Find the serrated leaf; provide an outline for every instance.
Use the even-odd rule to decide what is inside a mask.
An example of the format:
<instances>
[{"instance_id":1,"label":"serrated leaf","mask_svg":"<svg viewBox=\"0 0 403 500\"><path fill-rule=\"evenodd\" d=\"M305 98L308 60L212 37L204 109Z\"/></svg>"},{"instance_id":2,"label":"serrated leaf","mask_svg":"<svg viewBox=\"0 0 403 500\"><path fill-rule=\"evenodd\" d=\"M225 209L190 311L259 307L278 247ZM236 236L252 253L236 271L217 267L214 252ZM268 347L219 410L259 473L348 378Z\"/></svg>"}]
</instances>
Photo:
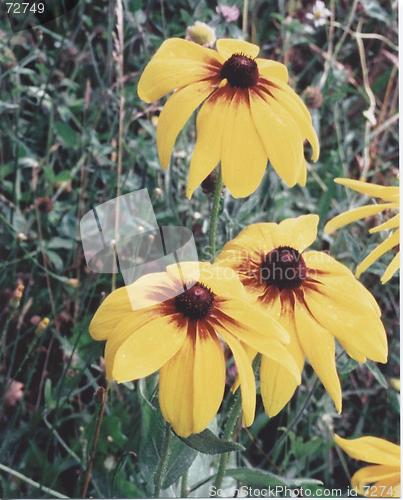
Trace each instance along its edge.
<instances>
[{"instance_id":1,"label":"serrated leaf","mask_svg":"<svg viewBox=\"0 0 403 500\"><path fill-rule=\"evenodd\" d=\"M265 488L269 486L287 486L287 481L283 478L271 473L256 469L238 468L234 469L229 469L226 471L226 475L231 477L246 485L259 488Z\"/></svg>"},{"instance_id":2,"label":"serrated leaf","mask_svg":"<svg viewBox=\"0 0 403 500\"><path fill-rule=\"evenodd\" d=\"M211 455L216 454L220 454L229 452L234 451L243 451L244 447L238 443L223 440L219 438L213 433L208 429L198 434L194 434L186 438L181 438L187 445L196 450L202 453Z\"/></svg>"}]
</instances>

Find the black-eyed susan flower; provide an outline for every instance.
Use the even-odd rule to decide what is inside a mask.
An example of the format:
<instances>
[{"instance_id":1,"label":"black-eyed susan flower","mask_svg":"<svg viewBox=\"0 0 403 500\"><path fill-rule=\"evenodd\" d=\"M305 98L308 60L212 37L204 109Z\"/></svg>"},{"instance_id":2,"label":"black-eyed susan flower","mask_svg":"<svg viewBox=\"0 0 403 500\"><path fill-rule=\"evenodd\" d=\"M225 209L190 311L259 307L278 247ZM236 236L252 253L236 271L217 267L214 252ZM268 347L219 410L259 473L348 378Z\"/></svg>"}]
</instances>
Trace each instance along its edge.
<instances>
[{"instance_id":1,"label":"black-eyed susan flower","mask_svg":"<svg viewBox=\"0 0 403 500\"><path fill-rule=\"evenodd\" d=\"M354 459L370 463L375 465L366 466L355 472L351 479L352 485L360 495L368 497L395 497L400 498L400 446L384 439L368 436L352 439L346 439L342 438L336 434L334 437L335 442L347 454Z\"/></svg>"},{"instance_id":2,"label":"black-eyed susan flower","mask_svg":"<svg viewBox=\"0 0 403 500\"><path fill-rule=\"evenodd\" d=\"M365 195L381 199L384 203L379 203L361 206L347 211L331 219L326 225L324 230L329 234L346 225L361 219L379 214L384 211L399 211L399 186L384 186L350 179L340 178L336 178L335 182ZM371 234L389 230L390 234L385 240L373 249L361 263L357 266L356 275L358 277L372 265L377 260L386 253L399 245L400 233L400 214L396 213L387 221L369 230ZM386 284L398 270L400 266L400 252L397 252L390 262L381 278L381 283Z\"/></svg>"},{"instance_id":3,"label":"black-eyed susan flower","mask_svg":"<svg viewBox=\"0 0 403 500\"><path fill-rule=\"evenodd\" d=\"M306 179L306 164L304 156L304 140L308 140L312 147L312 160L316 161L319 155L319 143L308 111L304 104L287 83L288 75L286 67L275 61L258 58L259 47L245 41L230 39L217 40L217 50L208 49L189 41L173 38L165 41L145 68L138 85L138 94L145 102L152 102L173 91L159 116L157 132L157 143L160 162L167 169L177 136L196 108L202 105L197 117L197 140L190 164L186 196L190 197L196 188L220 162L224 183L235 197L243 197L251 194L258 186L264 173L268 159L280 177L291 187L298 183L304 186Z\"/></svg>"},{"instance_id":4,"label":"black-eyed susan flower","mask_svg":"<svg viewBox=\"0 0 403 500\"><path fill-rule=\"evenodd\" d=\"M255 380L250 360L243 346L248 347L264 354L284 367L285 372L298 384L300 375L292 357L283 343L288 341L288 335L278 322L252 304L235 272L207 263L181 263L167 267L166 272L154 273L142 277L129 286L118 289L106 298L97 311L90 325L90 334L96 340L106 340L105 359L107 377L118 382L130 381L145 377L159 370L159 400L163 416L173 427L177 434L184 436L200 432L206 428L217 412L222 401L225 383L225 373L224 342L232 352L240 380L244 424L248 426L253 422L255 407Z\"/></svg>"},{"instance_id":5,"label":"black-eyed susan flower","mask_svg":"<svg viewBox=\"0 0 403 500\"><path fill-rule=\"evenodd\" d=\"M313 368L340 412L342 405L341 389L335 363L335 338L351 357L361 363L368 358L385 364L387 357L387 339L380 317L380 310L374 298L346 267L325 253L316 251L305 251L316 239L319 218L316 214L283 220L280 224L259 223L248 226L233 240L226 244L217 261L221 265L228 266L237 272L246 289L265 312L275 316L290 334L291 340L289 347L301 372L306 358ZM271 416L276 415L292 397L297 385L277 362L263 355L260 370L261 392L266 411Z\"/></svg>"}]
</instances>

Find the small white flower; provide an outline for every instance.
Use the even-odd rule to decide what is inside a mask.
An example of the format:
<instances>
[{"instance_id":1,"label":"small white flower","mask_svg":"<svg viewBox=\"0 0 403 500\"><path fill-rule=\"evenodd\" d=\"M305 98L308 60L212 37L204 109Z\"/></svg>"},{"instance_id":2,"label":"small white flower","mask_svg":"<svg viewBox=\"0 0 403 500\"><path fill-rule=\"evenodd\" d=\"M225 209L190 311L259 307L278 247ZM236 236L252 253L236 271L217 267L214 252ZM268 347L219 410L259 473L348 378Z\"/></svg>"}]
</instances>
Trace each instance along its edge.
<instances>
[{"instance_id":1,"label":"small white flower","mask_svg":"<svg viewBox=\"0 0 403 500\"><path fill-rule=\"evenodd\" d=\"M327 20L331 15L331 11L326 7L325 3L321 0L316 0L311 12L307 13L305 17L310 21L312 21L314 26L317 28L326 24Z\"/></svg>"}]
</instances>

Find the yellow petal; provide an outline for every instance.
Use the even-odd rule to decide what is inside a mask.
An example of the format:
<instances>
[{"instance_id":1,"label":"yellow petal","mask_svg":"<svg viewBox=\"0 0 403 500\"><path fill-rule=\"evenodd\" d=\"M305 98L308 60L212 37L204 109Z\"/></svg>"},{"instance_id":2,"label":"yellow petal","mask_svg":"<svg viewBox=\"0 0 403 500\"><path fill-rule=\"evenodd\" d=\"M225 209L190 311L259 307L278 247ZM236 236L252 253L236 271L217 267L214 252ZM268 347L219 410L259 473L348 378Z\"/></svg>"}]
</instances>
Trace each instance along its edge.
<instances>
[{"instance_id":1,"label":"yellow petal","mask_svg":"<svg viewBox=\"0 0 403 500\"><path fill-rule=\"evenodd\" d=\"M174 315L170 316L160 316L149 322L137 330L129 321L122 322L119 326L123 336L123 332L131 332L127 338L123 341L116 351L113 359L112 378L118 382L125 382L142 378L147 376L156 371L175 355L182 345L186 337L186 327L180 326L177 318Z\"/></svg>"},{"instance_id":2,"label":"yellow petal","mask_svg":"<svg viewBox=\"0 0 403 500\"><path fill-rule=\"evenodd\" d=\"M223 324L227 325L226 321L230 322L228 327L233 335L237 336L240 340L244 342L260 352L253 344L260 343L265 343L266 349L270 349L270 344L271 340L288 344L290 339L287 331L273 315L269 311L265 312L263 308L257 305L239 300L235 297L233 299L220 302L219 309L222 315L217 317Z\"/></svg>"},{"instance_id":3,"label":"yellow petal","mask_svg":"<svg viewBox=\"0 0 403 500\"><path fill-rule=\"evenodd\" d=\"M365 259L357 266L356 273L357 278L377 260L383 255L390 250L399 244L400 238L400 231L396 229L396 231L369 253Z\"/></svg>"},{"instance_id":4,"label":"yellow petal","mask_svg":"<svg viewBox=\"0 0 403 500\"><path fill-rule=\"evenodd\" d=\"M259 75L272 82L272 79L276 79L286 83L288 82L288 72L287 67L283 64L276 61L267 59L258 58L255 60L258 66Z\"/></svg>"},{"instance_id":5,"label":"yellow petal","mask_svg":"<svg viewBox=\"0 0 403 500\"><path fill-rule=\"evenodd\" d=\"M278 231L276 237L276 246L288 246L296 250L301 253L314 242L317 236L317 229L319 221L319 216L315 214L311 214L283 220L278 226Z\"/></svg>"},{"instance_id":6,"label":"yellow petal","mask_svg":"<svg viewBox=\"0 0 403 500\"><path fill-rule=\"evenodd\" d=\"M256 58L259 53L260 49L257 45L241 40L233 39L218 39L216 45L218 53L223 57L224 61L229 58L234 54L240 54L245 55L253 59Z\"/></svg>"},{"instance_id":7,"label":"yellow petal","mask_svg":"<svg viewBox=\"0 0 403 500\"><path fill-rule=\"evenodd\" d=\"M197 139L190 165L187 184L186 195L189 199L194 191L211 172L220 161L223 132L226 124L228 108L230 103L230 98L227 94L224 89L219 89L208 99L204 103L198 113L197 120Z\"/></svg>"},{"instance_id":8,"label":"yellow petal","mask_svg":"<svg viewBox=\"0 0 403 500\"><path fill-rule=\"evenodd\" d=\"M309 262L309 276L316 281L315 287L326 295L330 288L333 290L333 296L338 297L345 296L347 300L352 300L353 303L360 302L362 307L365 308L369 307L375 313L377 317L381 317L381 311L373 295L365 288L363 284L358 281L350 271L346 267L347 273L343 274L339 274L330 272L322 272L312 267L312 262ZM306 264L308 259L305 256L309 253L305 253L304 257ZM326 256L330 259L334 260L330 256Z\"/></svg>"},{"instance_id":9,"label":"yellow petal","mask_svg":"<svg viewBox=\"0 0 403 500\"><path fill-rule=\"evenodd\" d=\"M248 91L245 89L237 89L233 97L227 114L226 125L224 129L221 156L221 162L223 178L224 183L235 198L244 197L253 193L261 182L267 163L267 156L255 127L250 110Z\"/></svg>"},{"instance_id":10,"label":"yellow petal","mask_svg":"<svg viewBox=\"0 0 403 500\"><path fill-rule=\"evenodd\" d=\"M106 371L106 376L109 381L115 380L112 374L114 363L115 354L125 340L129 338L132 334L155 319L160 313L159 306L149 308L131 312L131 314L123 316L121 320L116 325L106 342L104 355Z\"/></svg>"},{"instance_id":11,"label":"yellow petal","mask_svg":"<svg viewBox=\"0 0 403 500\"><path fill-rule=\"evenodd\" d=\"M221 404L223 397L225 385L226 364L222 347L217 337L204 334L199 332L196 338L194 361L194 375L193 379L194 389L193 398L194 402L193 413L193 432L196 433L202 432L209 424L216 414Z\"/></svg>"},{"instance_id":12,"label":"yellow petal","mask_svg":"<svg viewBox=\"0 0 403 500\"><path fill-rule=\"evenodd\" d=\"M229 332L251 348L256 351L263 354L283 367L293 377L296 384L300 384L300 372L293 357L285 346L279 340L279 338L289 337L287 333L280 324L273 318L267 317L265 326L260 324L259 317L256 313L257 307L249 306L249 310L245 305L242 312L235 313L235 307L230 309L227 307L225 310L231 314L224 318L219 317L219 321L214 323L216 329L220 335ZM234 304L239 311L241 304ZM221 305L222 311L225 306Z\"/></svg>"},{"instance_id":13,"label":"yellow petal","mask_svg":"<svg viewBox=\"0 0 403 500\"><path fill-rule=\"evenodd\" d=\"M400 227L400 214L397 214L391 218L387 221L377 226L370 229L368 232L372 234L391 229L394 229Z\"/></svg>"},{"instance_id":14,"label":"yellow petal","mask_svg":"<svg viewBox=\"0 0 403 500\"><path fill-rule=\"evenodd\" d=\"M220 59L215 51L203 47L193 42L177 38L173 38L165 41L161 46L145 68L138 83L138 94L140 98L146 102L151 102L156 100L175 89L180 88L199 81L214 77L219 73L221 65Z\"/></svg>"},{"instance_id":15,"label":"yellow petal","mask_svg":"<svg viewBox=\"0 0 403 500\"><path fill-rule=\"evenodd\" d=\"M343 449L349 456L355 459L370 463L384 465L400 467L400 446L387 440L371 436L366 436L354 439L345 439L335 434L334 439L337 445Z\"/></svg>"},{"instance_id":16,"label":"yellow petal","mask_svg":"<svg viewBox=\"0 0 403 500\"><path fill-rule=\"evenodd\" d=\"M227 299L233 300L237 299L241 300L248 301L248 297L236 272L229 268L207 262L181 262L167 266L167 273L174 279L182 282L189 286L199 281L209 288L220 300Z\"/></svg>"},{"instance_id":17,"label":"yellow petal","mask_svg":"<svg viewBox=\"0 0 403 500\"><path fill-rule=\"evenodd\" d=\"M235 337L221 329L220 333L231 350L233 354L238 373L240 383L242 402L243 416L244 426L250 426L253 422L255 413L256 399L256 394L255 379L251 363L247 354L240 343Z\"/></svg>"},{"instance_id":18,"label":"yellow petal","mask_svg":"<svg viewBox=\"0 0 403 500\"><path fill-rule=\"evenodd\" d=\"M338 275L341 277L346 275L350 277L353 275L349 269L344 265L340 263L336 260L324 252L314 251L308 251L304 252L303 257L307 266L308 267L327 275Z\"/></svg>"},{"instance_id":19,"label":"yellow petal","mask_svg":"<svg viewBox=\"0 0 403 500\"><path fill-rule=\"evenodd\" d=\"M393 258L387 267L384 273L381 278L382 285L388 282L399 269L400 267L400 250Z\"/></svg>"},{"instance_id":20,"label":"yellow petal","mask_svg":"<svg viewBox=\"0 0 403 500\"><path fill-rule=\"evenodd\" d=\"M262 355L260 373L260 379L261 395L266 413L272 418L279 413L292 397L298 385L292 375L280 364ZM304 365L304 356L302 351L296 334L294 322L291 317L287 316L283 318L282 323L289 333L290 337L290 342L286 347L296 362L299 373L301 373Z\"/></svg>"},{"instance_id":21,"label":"yellow petal","mask_svg":"<svg viewBox=\"0 0 403 500\"><path fill-rule=\"evenodd\" d=\"M341 413L342 402L341 387L336 368L335 355L335 342L333 336L319 324L315 320L306 308L305 304L301 304L299 300L295 300L295 317L297 334L303 351L309 362L332 399L338 412Z\"/></svg>"},{"instance_id":22,"label":"yellow petal","mask_svg":"<svg viewBox=\"0 0 403 500\"><path fill-rule=\"evenodd\" d=\"M347 211L333 218L325 224L324 230L327 234L331 234L336 230L344 226L361 219L367 217L371 216L390 208L395 208L395 204L388 203L386 204L381 204L367 205L355 208Z\"/></svg>"},{"instance_id":23,"label":"yellow petal","mask_svg":"<svg viewBox=\"0 0 403 500\"><path fill-rule=\"evenodd\" d=\"M354 301L351 296L346 297L334 293L332 289L328 289L326 295L320 292L312 291L306 292L304 298L311 313L320 324L333 335L342 342L347 342L350 346L370 359L379 362L385 363L387 359L387 344L386 333L380 320L375 313L371 314L371 309L363 307L359 300Z\"/></svg>"},{"instance_id":24,"label":"yellow petal","mask_svg":"<svg viewBox=\"0 0 403 500\"><path fill-rule=\"evenodd\" d=\"M122 319L126 314L130 314L133 310L129 297L128 288L126 287L120 287L106 297L97 310L89 326L89 333L94 340L106 340L113 331L115 327Z\"/></svg>"},{"instance_id":25,"label":"yellow petal","mask_svg":"<svg viewBox=\"0 0 403 500\"><path fill-rule=\"evenodd\" d=\"M164 168L168 167L173 148L177 137L195 109L205 100L214 89L212 85L209 81L202 81L187 86L174 93L168 100L159 116L157 130L157 140L158 152L161 164Z\"/></svg>"},{"instance_id":26,"label":"yellow petal","mask_svg":"<svg viewBox=\"0 0 403 500\"><path fill-rule=\"evenodd\" d=\"M301 160L303 157L302 139L298 131L295 135L291 135L290 128L295 131L295 126L284 120L283 115L277 116L270 105L261 97L255 92L250 92L250 104L253 120L268 157L275 171L285 182L290 187L295 185L300 174Z\"/></svg>"},{"instance_id":27,"label":"yellow petal","mask_svg":"<svg viewBox=\"0 0 403 500\"><path fill-rule=\"evenodd\" d=\"M337 184L342 185L355 191L368 196L374 197L381 198L386 201L399 201L399 186L384 186L346 178L335 178L334 180Z\"/></svg>"},{"instance_id":28,"label":"yellow petal","mask_svg":"<svg viewBox=\"0 0 403 500\"><path fill-rule=\"evenodd\" d=\"M393 497L393 490L392 485L397 485L400 481L400 472L399 468L381 465L376 465L374 466L367 466L360 469L352 476L352 486L357 489L358 493L364 496L377 497ZM370 484L371 488L364 488Z\"/></svg>"},{"instance_id":29,"label":"yellow petal","mask_svg":"<svg viewBox=\"0 0 403 500\"><path fill-rule=\"evenodd\" d=\"M194 432L194 422L193 418L194 404L194 390L193 377L195 350L194 341L191 336L187 336L180 350L160 369L159 390L159 399L161 411L165 420L171 424L177 434L183 437L187 437Z\"/></svg>"},{"instance_id":30,"label":"yellow petal","mask_svg":"<svg viewBox=\"0 0 403 500\"><path fill-rule=\"evenodd\" d=\"M232 240L226 243L222 251L217 258L218 261L227 260L234 263L241 262L246 259L254 260L255 258L262 257L274 248L277 242L278 224L272 223L257 223L249 225L245 228Z\"/></svg>"},{"instance_id":31,"label":"yellow petal","mask_svg":"<svg viewBox=\"0 0 403 500\"><path fill-rule=\"evenodd\" d=\"M315 163L318 160L320 152L320 146L317 134L312 124L312 118L307 108L302 100L289 85L284 84L280 79L274 81L276 87L271 87L270 90L274 97L291 115L299 126L302 135L310 144L312 149L311 158Z\"/></svg>"}]
</instances>

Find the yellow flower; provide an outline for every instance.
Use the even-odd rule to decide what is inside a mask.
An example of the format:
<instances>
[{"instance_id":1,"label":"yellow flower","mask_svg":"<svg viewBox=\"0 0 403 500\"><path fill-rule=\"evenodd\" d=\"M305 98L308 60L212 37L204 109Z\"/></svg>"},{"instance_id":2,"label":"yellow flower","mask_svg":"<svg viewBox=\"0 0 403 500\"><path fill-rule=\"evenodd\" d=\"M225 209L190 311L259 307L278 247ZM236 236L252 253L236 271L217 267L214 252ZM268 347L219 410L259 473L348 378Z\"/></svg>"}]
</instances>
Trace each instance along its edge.
<instances>
[{"instance_id":1,"label":"yellow flower","mask_svg":"<svg viewBox=\"0 0 403 500\"><path fill-rule=\"evenodd\" d=\"M324 230L329 234L346 225L366 217L375 215L386 210L399 210L399 186L393 186L388 187L350 179L336 178L335 182L363 194L380 199L385 202L357 207L347 211L331 219L326 225ZM392 230L389 236L373 250L368 255L357 267L355 276L359 277L366 270L377 260L390 250L399 245L400 231L400 214L398 213L387 221L369 230L371 234L386 230ZM400 252L397 252L390 262L381 278L382 285L388 282L400 267Z\"/></svg>"},{"instance_id":2,"label":"yellow flower","mask_svg":"<svg viewBox=\"0 0 403 500\"><path fill-rule=\"evenodd\" d=\"M356 472L352 477L352 485L357 491L361 495L369 497L396 497L400 498L400 446L384 439L368 436L355 439L345 439L335 434L334 439L337 445L343 449L350 457L376 465L372 465L364 467Z\"/></svg>"},{"instance_id":3,"label":"yellow flower","mask_svg":"<svg viewBox=\"0 0 403 500\"><path fill-rule=\"evenodd\" d=\"M274 61L258 58L259 46L243 41L232 39L221 39L216 42L217 50L208 49L190 41L174 38L164 42L144 70L138 85L138 94L145 102L152 102L173 91L159 117L157 133L157 143L160 162L167 169L177 136L197 107L202 105L197 117L197 140L190 164L186 196L190 196L220 161L224 183L235 197L249 196L256 189L262 179L268 158L279 176L291 187L298 183L303 186L306 181L306 165L303 149L304 139L308 140L312 147L312 158L315 162L319 155L319 143L307 109L301 100L287 84L288 74L285 65Z\"/></svg>"},{"instance_id":4,"label":"yellow flower","mask_svg":"<svg viewBox=\"0 0 403 500\"><path fill-rule=\"evenodd\" d=\"M380 310L374 298L346 267L325 253L306 250L316 239L319 216L307 215L296 218L286 219L279 224L271 223L259 223L248 226L233 240L226 244L217 261L221 265L229 266L237 272L246 289L263 309L279 320L292 337L289 347L301 372L306 358L313 368L334 402L337 410L341 412L342 402L341 389L335 363L335 337L350 357L361 363L368 358L385 364L387 357L387 337L380 318ZM297 385L277 362L263 356L260 370L261 392L266 411L271 416L276 415L292 397Z\"/></svg>"},{"instance_id":5,"label":"yellow flower","mask_svg":"<svg viewBox=\"0 0 403 500\"><path fill-rule=\"evenodd\" d=\"M222 401L225 384L225 362L223 342L227 344L232 352L240 380L244 422L248 427L253 421L255 409L255 383L253 369L243 345L265 354L283 366L286 373L298 383L300 375L293 359L283 344L289 340L286 332L273 318L263 313L252 304L235 272L207 263L188 263L168 266L165 272L153 273L142 277L130 286L118 289L106 298L97 311L90 325L90 334L96 340L106 340L105 359L107 377L118 382L124 382L145 377L159 370L159 400L163 416L173 427L177 434L184 436L203 431L214 417Z\"/></svg>"}]
</instances>

